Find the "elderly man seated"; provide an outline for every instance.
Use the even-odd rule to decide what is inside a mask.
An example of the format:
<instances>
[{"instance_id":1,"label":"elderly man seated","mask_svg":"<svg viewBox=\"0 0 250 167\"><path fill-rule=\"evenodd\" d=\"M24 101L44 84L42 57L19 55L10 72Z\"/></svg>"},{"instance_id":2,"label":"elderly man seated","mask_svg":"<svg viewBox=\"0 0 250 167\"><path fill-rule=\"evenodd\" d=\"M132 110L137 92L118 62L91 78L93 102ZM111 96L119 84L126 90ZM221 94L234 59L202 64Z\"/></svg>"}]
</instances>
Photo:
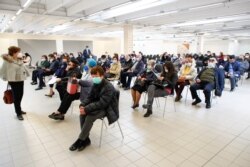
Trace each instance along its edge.
<instances>
[{"instance_id":1,"label":"elderly man seated","mask_svg":"<svg viewBox=\"0 0 250 167\"><path fill-rule=\"evenodd\" d=\"M211 108L211 102L210 100L211 96L211 92L214 88L216 91L215 90L216 95L221 96L221 93L224 87L224 75L222 70L217 68L216 67L216 59L214 58L210 58L208 61L208 65L200 72L196 78L196 83L192 84L190 88L191 94L193 99L195 99L195 100L192 104L192 105L196 105L201 102L201 100L197 94L197 90L202 89L204 93L205 97L206 109Z\"/></svg>"}]
</instances>

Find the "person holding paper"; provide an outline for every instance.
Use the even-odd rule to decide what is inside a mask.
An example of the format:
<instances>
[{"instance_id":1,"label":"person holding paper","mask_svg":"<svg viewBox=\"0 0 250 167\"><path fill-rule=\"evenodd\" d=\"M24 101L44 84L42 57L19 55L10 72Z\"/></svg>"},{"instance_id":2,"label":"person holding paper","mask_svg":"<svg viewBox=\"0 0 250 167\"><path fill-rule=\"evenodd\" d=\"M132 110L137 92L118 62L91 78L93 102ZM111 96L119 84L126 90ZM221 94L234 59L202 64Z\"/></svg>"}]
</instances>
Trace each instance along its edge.
<instances>
[{"instance_id":1,"label":"person holding paper","mask_svg":"<svg viewBox=\"0 0 250 167\"><path fill-rule=\"evenodd\" d=\"M174 93L173 89L174 89L176 83L178 78L177 73L174 66L172 62L168 61L164 64L164 66L163 71L160 77L156 78L158 79L150 85L147 90L148 94L148 97L147 104L145 104L144 103L143 108L148 110L147 111L144 115L144 117L149 117L152 113L152 108L153 102L155 97L163 97Z\"/></svg>"}]
</instances>

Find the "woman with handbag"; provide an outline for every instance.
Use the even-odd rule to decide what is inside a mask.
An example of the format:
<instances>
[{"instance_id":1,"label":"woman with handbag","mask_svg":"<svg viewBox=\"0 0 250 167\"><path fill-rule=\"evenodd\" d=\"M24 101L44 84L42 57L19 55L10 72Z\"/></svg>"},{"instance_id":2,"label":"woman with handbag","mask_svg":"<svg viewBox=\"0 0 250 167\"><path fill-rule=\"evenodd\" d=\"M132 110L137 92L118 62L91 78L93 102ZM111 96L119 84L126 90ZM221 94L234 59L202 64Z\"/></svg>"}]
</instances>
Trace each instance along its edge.
<instances>
[{"instance_id":1,"label":"woman with handbag","mask_svg":"<svg viewBox=\"0 0 250 167\"><path fill-rule=\"evenodd\" d=\"M147 111L144 115L144 117L149 117L152 113L152 105L155 97L163 97L174 93L173 89L174 89L176 83L178 78L177 73L174 66L172 62L168 61L167 60L163 67L163 71L161 75L157 78L157 80L152 83L148 88L147 90L148 94L148 97L147 104L145 104L144 103L143 108L148 110Z\"/></svg>"},{"instance_id":2,"label":"woman with handbag","mask_svg":"<svg viewBox=\"0 0 250 167\"><path fill-rule=\"evenodd\" d=\"M181 68L179 73L179 77L177 82L175 86L176 96L175 101L177 102L178 100L179 102L182 97L182 95L181 95L183 90L186 85L190 85L190 84L194 83L194 78L195 78L197 74L196 71L197 71L195 67L195 63L192 57L192 55L187 55L185 58L185 64L183 64Z\"/></svg>"},{"instance_id":3,"label":"woman with handbag","mask_svg":"<svg viewBox=\"0 0 250 167\"><path fill-rule=\"evenodd\" d=\"M8 82L12 90L12 95L13 93L15 111L19 120L23 120L23 118L22 114L26 114L26 112L22 111L21 104L23 96L24 88L24 81L29 74L23 62L22 58L22 54L20 53L21 49L20 48L15 46L12 46L8 48L8 54L1 55L4 61L2 67L0 71L0 75L3 80Z\"/></svg>"},{"instance_id":4,"label":"woman with handbag","mask_svg":"<svg viewBox=\"0 0 250 167\"><path fill-rule=\"evenodd\" d=\"M156 73L161 73L161 70L157 70L155 67L155 63L156 64L154 60L149 60L148 64L147 65L147 69L145 69L143 73L138 76L135 82L133 87L131 89L131 93L133 101L133 105L132 108L134 109L138 107L139 107L139 103L141 96L142 93L146 91L147 91L148 86L155 80L157 79Z\"/></svg>"}]
</instances>

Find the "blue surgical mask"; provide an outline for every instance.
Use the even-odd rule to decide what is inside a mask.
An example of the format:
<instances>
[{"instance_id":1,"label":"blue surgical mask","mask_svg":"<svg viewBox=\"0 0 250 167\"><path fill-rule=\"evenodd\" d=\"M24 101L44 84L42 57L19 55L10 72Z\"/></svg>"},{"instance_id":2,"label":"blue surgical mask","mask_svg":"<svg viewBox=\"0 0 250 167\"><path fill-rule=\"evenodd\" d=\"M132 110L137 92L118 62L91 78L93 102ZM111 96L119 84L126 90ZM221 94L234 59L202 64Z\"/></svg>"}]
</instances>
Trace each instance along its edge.
<instances>
[{"instance_id":1,"label":"blue surgical mask","mask_svg":"<svg viewBox=\"0 0 250 167\"><path fill-rule=\"evenodd\" d=\"M100 84L102 80L100 77L93 77L92 80L94 84Z\"/></svg>"}]
</instances>

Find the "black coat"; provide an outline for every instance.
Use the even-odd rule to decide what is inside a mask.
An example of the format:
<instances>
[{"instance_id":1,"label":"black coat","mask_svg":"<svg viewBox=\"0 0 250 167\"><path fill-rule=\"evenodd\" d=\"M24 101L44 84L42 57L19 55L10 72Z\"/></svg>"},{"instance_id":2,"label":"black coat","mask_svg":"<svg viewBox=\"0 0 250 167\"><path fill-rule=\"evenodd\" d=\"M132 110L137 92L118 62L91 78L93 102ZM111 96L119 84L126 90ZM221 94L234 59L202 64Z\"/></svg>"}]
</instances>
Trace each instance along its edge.
<instances>
[{"instance_id":1,"label":"black coat","mask_svg":"<svg viewBox=\"0 0 250 167\"><path fill-rule=\"evenodd\" d=\"M101 111L105 110L109 123L110 124L114 123L119 117L119 92L115 90L115 89L112 84L108 81L104 79L103 80L100 84L94 84L87 99L86 99L82 102L80 106L83 106L85 110L86 114L92 115L96 115L97 114Z\"/></svg>"}]
</instances>

